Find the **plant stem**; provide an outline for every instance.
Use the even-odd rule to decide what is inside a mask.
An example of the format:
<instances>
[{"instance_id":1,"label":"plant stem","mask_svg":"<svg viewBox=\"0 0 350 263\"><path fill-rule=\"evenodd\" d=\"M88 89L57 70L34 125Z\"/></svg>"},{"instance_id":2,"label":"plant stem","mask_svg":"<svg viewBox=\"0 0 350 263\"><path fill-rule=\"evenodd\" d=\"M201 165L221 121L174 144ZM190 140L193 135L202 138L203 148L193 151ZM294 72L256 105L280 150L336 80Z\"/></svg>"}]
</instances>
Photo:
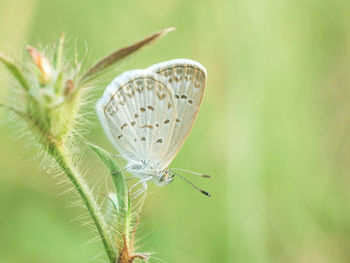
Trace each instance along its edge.
<instances>
[{"instance_id":1,"label":"plant stem","mask_svg":"<svg viewBox=\"0 0 350 263\"><path fill-rule=\"evenodd\" d=\"M103 243L106 252L111 263L116 263L116 258L117 252L112 242L113 240L109 231L107 223L106 223L98 205L94 198L91 190L82 176L77 172L68 155L66 150L64 146L55 144L51 149L54 151L50 152L57 162L60 167L68 177L72 183L82 199L89 213L95 224Z\"/></svg>"},{"instance_id":2,"label":"plant stem","mask_svg":"<svg viewBox=\"0 0 350 263\"><path fill-rule=\"evenodd\" d=\"M131 217L131 201L129 196L127 200L128 202L127 209L124 220L124 228L125 240L129 246L130 241L131 223L132 218Z\"/></svg>"}]
</instances>

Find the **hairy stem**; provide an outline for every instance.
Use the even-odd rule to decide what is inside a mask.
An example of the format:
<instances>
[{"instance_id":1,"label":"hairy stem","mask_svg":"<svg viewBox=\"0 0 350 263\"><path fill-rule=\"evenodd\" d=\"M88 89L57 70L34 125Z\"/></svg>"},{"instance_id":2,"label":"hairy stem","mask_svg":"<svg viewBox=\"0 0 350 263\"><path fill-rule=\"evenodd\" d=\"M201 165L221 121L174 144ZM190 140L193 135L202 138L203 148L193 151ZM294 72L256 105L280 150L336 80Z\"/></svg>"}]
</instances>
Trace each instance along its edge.
<instances>
[{"instance_id":1,"label":"hairy stem","mask_svg":"<svg viewBox=\"0 0 350 263\"><path fill-rule=\"evenodd\" d=\"M82 176L77 172L68 155L66 150L65 150L64 146L55 144L51 148L52 150L51 155L55 158L57 162L60 167L68 177L72 183L82 199L89 213L95 224L100 236L104 246L106 252L111 263L115 263L116 257L117 252L112 244L113 240L109 231L107 223L106 223L98 205L94 198L91 190Z\"/></svg>"},{"instance_id":2,"label":"hairy stem","mask_svg":"<svg viewBox=\"0 0 350 263\"><path fill-rule=\"evenodd\" d=\"M124 220L124 227L125 241L128 245L130 243L130 239L131 225L132 218L131 211L131 201L129 196L128 198L128 205L126 213Z\"/></svg>"}]
</instances>

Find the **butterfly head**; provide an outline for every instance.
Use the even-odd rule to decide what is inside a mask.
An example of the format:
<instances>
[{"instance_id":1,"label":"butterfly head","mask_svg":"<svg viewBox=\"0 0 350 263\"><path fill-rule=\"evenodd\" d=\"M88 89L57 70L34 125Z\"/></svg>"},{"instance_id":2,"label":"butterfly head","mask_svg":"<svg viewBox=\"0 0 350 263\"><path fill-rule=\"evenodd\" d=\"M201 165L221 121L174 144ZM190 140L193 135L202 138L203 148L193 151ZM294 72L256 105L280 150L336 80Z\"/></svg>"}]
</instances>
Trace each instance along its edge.
<instances>
[{"instance_id":1,"label":"butterfly head","mask_svg":"<svg viewBox=\"0 0 350 263\"><path fill-rule=\"evenodd\" d=\"M172 182L174 177L174 175L170 174L168 169L164 169L166 170L163 170L158 178L159 178L158 182L156 183L161 186L166 185Z\"/></svg>"}]
</instances>

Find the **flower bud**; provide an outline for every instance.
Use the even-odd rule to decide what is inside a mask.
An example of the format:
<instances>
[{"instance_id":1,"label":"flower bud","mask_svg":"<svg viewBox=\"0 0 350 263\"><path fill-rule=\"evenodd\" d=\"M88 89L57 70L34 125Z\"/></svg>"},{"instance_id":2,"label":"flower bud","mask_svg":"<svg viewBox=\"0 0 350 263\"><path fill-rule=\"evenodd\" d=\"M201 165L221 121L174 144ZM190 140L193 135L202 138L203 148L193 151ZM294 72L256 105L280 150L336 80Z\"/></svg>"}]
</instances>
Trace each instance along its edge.
<instances>
[{"instance_id":1,"label":"flower bud","mask_svg":"<svg viewBox=\"0 0 350 263\"><path fill-rule=\"evenodd\" d=\"M44 56L36 49L33 47L29 46L28 45L27 50L31 56L33 61L36 65L38 68L40 72L39 82L42 84L48 84L52 79L52 68L50 63L48 59Z\"/></svg>"}]
</instances>

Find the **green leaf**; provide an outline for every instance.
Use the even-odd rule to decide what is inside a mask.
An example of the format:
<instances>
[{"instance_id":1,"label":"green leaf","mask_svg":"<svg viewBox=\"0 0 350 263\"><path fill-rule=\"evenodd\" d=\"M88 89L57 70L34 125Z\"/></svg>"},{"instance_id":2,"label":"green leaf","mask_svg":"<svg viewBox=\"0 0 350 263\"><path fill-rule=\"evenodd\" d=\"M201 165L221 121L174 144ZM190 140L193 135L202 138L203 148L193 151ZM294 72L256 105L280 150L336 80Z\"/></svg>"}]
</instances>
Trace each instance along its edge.
<instances>
[{"instance_id":1,"label":"green leaf","mask_svg":"<svg viewBox=\"0 0 350 263\"><path fill-rule=\"evenodd\" d=\"M127 189L124 175L118 170L120 170L118 165L115 159L112 158L111 154L99 147L95 145L91 144L89 144L89 146L97 155L109 170L112 176L115 185L118 203L119 211L120 214L125 214L126 206L127 208L128 197L128 193Z\"/></svg>"},{"instance_id":2,"label":"green leaf","mask_svg":"<svg viewBox=\"0 0 350 263\"><path fill-rule=\"evenodd\" d=\"M29 91L29 86L27 82L27 81L19 68L14 63L10 61L1 53L0 54L0 60L4 65L10 72L13 76L21 85L26 91Z\"/></svg>"},{"instance_id":3,"label":"green leaf","mask_svg":"<svg viewBox=\"0 0 350 263\"><path fill-rule=\"evenodd\" d=\"M105 209L104 216L107 223L110 224L113 218L114 218L113 215L114 215L116 211L117 213L119 210L117 201L117 197L115 193L111 193L107 195L106 196L106 197L109 201Z\"/></svg>"},{"instance_id":4,"label":"green leaf","mask_svg":"<svg viewBox=\"0 0 350 263\"><path fill-rule=\"evenodd\" d=\"M79 82L80 84L84 84L93 79L117 62L121 60L139 50L143 47L154 42L169 32L174 30L174 28L169 28L157 32L150 35L138 42L134 44L124 48L118 50L110 54L104 58L88 69Z\"/></svg>"}]
</instances>

